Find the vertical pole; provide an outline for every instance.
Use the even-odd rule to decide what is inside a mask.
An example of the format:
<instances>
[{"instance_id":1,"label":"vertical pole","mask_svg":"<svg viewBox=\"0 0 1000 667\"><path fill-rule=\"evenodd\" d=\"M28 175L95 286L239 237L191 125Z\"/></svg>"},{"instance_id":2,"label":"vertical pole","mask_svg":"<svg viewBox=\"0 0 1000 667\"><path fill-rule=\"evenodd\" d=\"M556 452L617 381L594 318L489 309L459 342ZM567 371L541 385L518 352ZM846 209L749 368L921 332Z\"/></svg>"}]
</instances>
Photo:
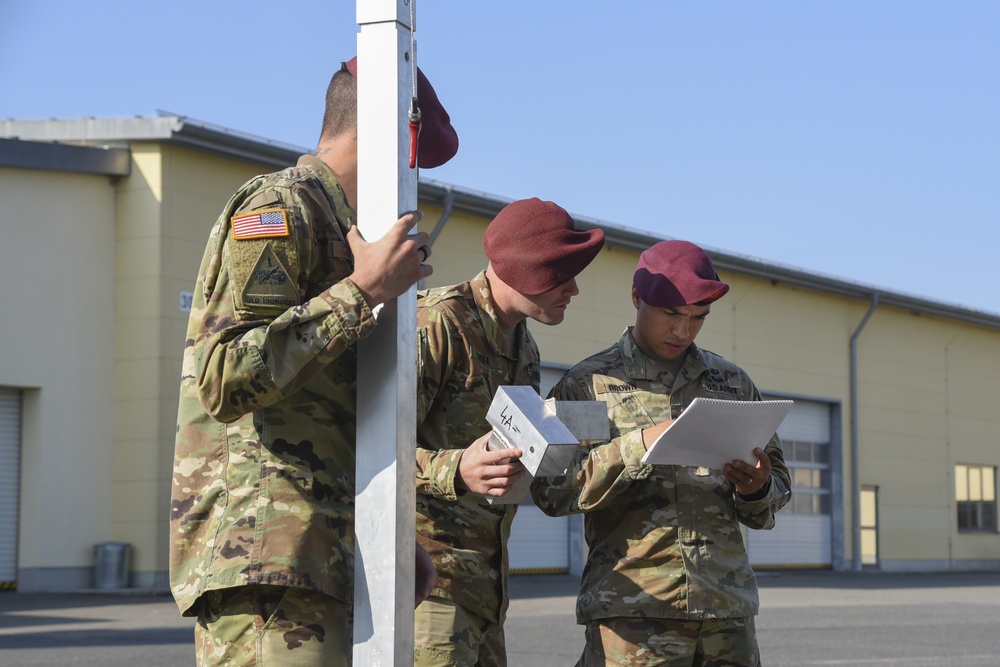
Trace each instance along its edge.
<instances>
[{"instance_id":1,"label":"vertical pole","mask_svg":"<svg viewBox=\"0 0 1000 667\"><path fill-rule=\"evenodd\" d=\"M403 667L413 665L414 548L415 534L416 328L416 288L411 289L379 310L377 328L358 347L358 411L355 526L356 530L354 665ZM358 36L358 221L362 234L370 241L380 238L403 212L417 208L417 171L408 167L409 135L407 112L412 93L409 0L357 0Z\"/></svg>"}]
</instances>

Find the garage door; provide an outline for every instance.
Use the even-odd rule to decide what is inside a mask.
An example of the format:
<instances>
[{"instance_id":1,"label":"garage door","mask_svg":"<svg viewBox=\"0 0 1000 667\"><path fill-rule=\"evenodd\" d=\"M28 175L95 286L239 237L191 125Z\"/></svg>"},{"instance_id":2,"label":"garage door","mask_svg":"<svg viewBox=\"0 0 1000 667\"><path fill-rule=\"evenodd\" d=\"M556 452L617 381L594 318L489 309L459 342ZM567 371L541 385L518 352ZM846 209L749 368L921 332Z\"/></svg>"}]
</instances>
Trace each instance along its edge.
<instances>
[{"instance_id":1,"label":"garage door","mask_svg":"<svg viewBox=\"0 0 1000 667\"><path fill-rule=\"evenodd\" d=\"M780 512L774 529L767 531L746 530L744 534L751 563L756 567L807 567L826 568L832 566L832 520L830 503L831 475L831 407L827 403L796 399L795 404L778 431L793 484L793 500ZM529 496L521 506L513 523L509 548L511 573L566 572L569 566L570 523L568 517L552 518L545 515L533 504ZM562 372L543 368L543 397Z\"/></svg>"},{"instance_id":2,"label":"garage door","mask_svg":"<svg viewBox=\"0 0 1000 667\"><path fill-rule=\"evenodd\" d=\"M513 522L509 544L509 565L511 574L568 573L569 561L569 517L552 518L546 515L534 504L529 496L521 504Z\"/></svg>"},{"instance_id":3,"label":"garage door","mask_svg":"<svg viewBox=\"0 0 1000 667\"><path fill-rule=\"evenodd\" d=\"M15 588L16 582L17 545L18 529L20 463L20 442L21 438L20 419L20 391L0 387L0 588Z\"/></svg>"},{"instance_id":4,"label":"garage door","mask_svg":"<svg viewBox=\"0 0 1000 667\"><path fill-rule=\"evenodd\" d=\"M748 554L754 567L814 567L823 568L832 566L832 523L830 502L831 478L831 413L830 404L796 399L793 408L778 430L782 442L785 459L792 481L792 501L778 513L775 526L771 531L745 530Z\"/></svg>"},{"instance_id":5,"label":"garage door","mask_svg":"<svg viewBox=\"0 0 1000 667\"><path fill-rule=\"evenodd\" d=\"M509 565L512 574L541 573L563 573L568 571L569 555L569 517L551 518L535 506L529 494L523 501L513 522L509 544ZM546 397L550 389L561 377L565 370L543 366L541 370L540 392L542 397Z\"/></svg>"}]
</instances>

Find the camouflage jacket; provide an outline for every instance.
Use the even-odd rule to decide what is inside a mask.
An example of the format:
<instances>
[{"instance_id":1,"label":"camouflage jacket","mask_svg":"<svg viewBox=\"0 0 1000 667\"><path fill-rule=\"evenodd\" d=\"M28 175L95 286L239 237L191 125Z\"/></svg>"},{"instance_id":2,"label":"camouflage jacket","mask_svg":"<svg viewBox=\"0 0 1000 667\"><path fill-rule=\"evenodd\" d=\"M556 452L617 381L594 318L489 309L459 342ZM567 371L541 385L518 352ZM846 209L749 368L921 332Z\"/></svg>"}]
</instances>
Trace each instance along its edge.
<instances>
[{"instance_id":1,"label":"camouflage jacket","mask_svg":"<svg viewBox=\"0 0 1000 667\"><path fill-rule=\"evenodd\" d=\"M540 377L539 353L524 321L515 327L512 356L505 354L506 340L494 310L487 277L483 271L469 282L420 293L417 306L418 332L417 496L416 503L418 540L431 555L439 577L433 595L451 600L493 622L502 622L507 606L508 539L517 504L489 504L483 496L455 489L455 481L460 457L467 446L491 429L485 418L497 388L503 385L531 385L538 392Z\"/></svg>"},{"instance_id":2,"label":"camouflage jacket","mask_svg":"<svg viewBox=\"0 0 1000 667\"><path fill-rule=\"evenodd\" d=\"M369 334L376 323L360 292L347 277L353 270L353 257L344 237L354 215L333 172L317 158L306 155L294 167L250 180L231 198L211 232L195 289L183 360L170 515L170 580L173 594L183 614L197 614L197 601L204 591L254 583L283 585L317 590L344 601L352 600L354 547L353 530L356 354L353 343Z\"/></svg>"},{"instance_id":3,"label":"camouflage jacket","mask_svg":"<svg viewBox=\"0 0 1000 667\"><path fill-rule=\"evenodd\" d=\"M534 479L532 494L542 511L554 516L585 512L585 537L590 549L576 606L579 623L605 618L632 617L691 619L742 617L758 613L757 581L748 560L739 523L758 530L774 527L774 513L790 499L790 481L777 434L764 448L772 464L771 480L760 499L748 500L738 496L720 471L706 468L643 465L642 429L678 416L697 396L735 400L762 400L757 389L742 368L692 344L675 380L661 363L643 354L627 330L616 344L572 367L552 390L558 400L606 400L612 439L583 450L567 476Z\"/></svg>"}]
</instances>

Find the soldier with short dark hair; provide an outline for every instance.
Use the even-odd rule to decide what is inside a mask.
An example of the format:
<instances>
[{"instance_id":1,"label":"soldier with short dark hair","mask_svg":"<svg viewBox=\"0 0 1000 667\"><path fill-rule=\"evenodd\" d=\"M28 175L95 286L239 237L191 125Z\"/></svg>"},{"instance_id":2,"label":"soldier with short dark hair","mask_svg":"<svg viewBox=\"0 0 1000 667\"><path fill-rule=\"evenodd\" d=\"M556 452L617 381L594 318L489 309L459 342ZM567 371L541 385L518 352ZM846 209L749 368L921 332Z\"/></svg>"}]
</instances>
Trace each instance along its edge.
<instances>
[{"instance_id":1,"label":"soldier with short dark hair","mask_svg":"<svg viewBox=\"0 0 1000 667\"><path fill-rule=\"evenodd\" d=\"M427 291L418 298L418 380L417 523L418 541L430 553L439 577L430 597L417 607L415 623L415 666L502 667L507 664L503 627L508 601L508 539L517 504L489 504L487 497L504 497L527 472L518 460L520 450L488 450L490 428L485 416L500 385L530 385L538 392L540 376L539 352L525 321L531 319L551 326L561 323L572 297L579 293L575 278L599 253L605 239L600 229L578 230L568 213L554 203L533 198L514 202L500 211L487 228L483 242L489 266L470 281Z\"/></svg>"},{"instance_id":2,"label":"soldier with short dark hair","mask_svg":"<svg viewBox=\"0 0 1000 667\"><path fill-rule=\"evenodd\" d=\"M323 127L315 155L302 155L296 166L251 179L232 196L211 232L195 288L183 362L170 517L170 576L172 592L183 615L198 617L195 633L198 666L239 665L325 667L350 665L352 657L356 402L356 344L377 326L371 309L398 296L431 272L427 233L409 234L421 216L419 211L404 214L382 239L367 243L354 225L357 182L356 59L350 60L331 78ZM427 79L418 70L418 92L422 113L418 163L425 168L442 165L457 152L458 138ZM417 601L426 596L434 576L428 555L417 546Z\"/></svg>"},{"instance_id":3,"label":"soldier with short dark hair","mask_svg":"<svg viewBox=\"0 0 1000 667\"><path fill-rule=\"evenodd\" d=\"M736 460L719 470L673 465L646 466L641 461L648 448L696 397L759 401L762 395L742 368L694 344L713 303L727 293L730 287L720 280L709 257L699 246L683 241L663 241L642 252L634 277L631 295L637 318L615 344L572 367L551 391L557 400L598 400L607 402L611 440L584 448L566 476L534 479L531 492L538 506L552 517L585 512L585 535L589 549L577 604L577 620L585 627L586 647L576 667L602 667L609 665L700 667L715 665L758 667L760 663L754 620L759 605L756 580L743 543L740 524L752 529L773 528L776 512L790 500L790 481L777 434L755 452L756 466Z\"/></svg>"}]
</instances>

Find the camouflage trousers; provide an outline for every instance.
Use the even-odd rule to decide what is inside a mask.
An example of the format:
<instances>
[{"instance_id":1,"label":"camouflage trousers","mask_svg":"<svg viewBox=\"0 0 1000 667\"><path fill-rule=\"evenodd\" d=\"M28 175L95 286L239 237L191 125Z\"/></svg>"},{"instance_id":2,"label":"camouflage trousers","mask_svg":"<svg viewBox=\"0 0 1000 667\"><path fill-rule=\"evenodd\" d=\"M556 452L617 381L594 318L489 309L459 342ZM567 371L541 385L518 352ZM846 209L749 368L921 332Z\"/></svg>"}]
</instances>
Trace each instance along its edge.
<instances>
[{"instance_id":1,"label":"camouflage trousers","mask_svg":"<svg viewBox=\"0 0 1000 667\"><path fill-rule=\"evenodd\" d=\"M698 621L671 619L617 618L588 622L585 629L586 647L575 667L600 667L617 666L642 667L761 667L753 616L743 618L713 619Z\"/></svg>"},{"instance_id":2,"label":"camouflage trousers","mask_svg":"<svg viewBox=\"0 0 1000 667\"><path fill-rule=\"evenodd\" d=\"M415 618L415 667L506 667L507 662L503 626L490 622L447 599L431 596L417 607Z\"/></svg>"},{"instance_id":3,"label":"camouflage trousers","mask_svg":"<svg viewBox=\"0 0 1000 667\"><path fill-rule=\"evenodd\" d=\"M277 586L253 585L212 591L203 596L195 630L195 644L198 667L248 666L255 667L349 667L352 659L353 611L350 605L315 591Z\"/></svg>"}]
</instances>

